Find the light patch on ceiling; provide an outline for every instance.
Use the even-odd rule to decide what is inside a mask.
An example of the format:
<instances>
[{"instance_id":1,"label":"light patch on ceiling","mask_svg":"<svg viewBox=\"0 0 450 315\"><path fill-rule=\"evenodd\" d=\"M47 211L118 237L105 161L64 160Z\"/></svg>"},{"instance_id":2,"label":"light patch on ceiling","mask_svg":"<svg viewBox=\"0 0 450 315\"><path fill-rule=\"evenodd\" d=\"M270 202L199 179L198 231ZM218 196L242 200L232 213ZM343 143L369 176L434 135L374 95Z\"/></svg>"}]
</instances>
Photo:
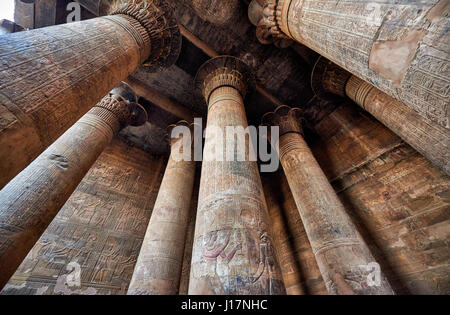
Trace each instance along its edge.
<instances>
[{"instance_id":1,"label":"light patch on ceiling","mask_svg":"<svg viewBox=\"0 0 450 315\"><path fill-rule=\"evenodd\" d=\"M2 19L6 19L12 21L14 21L14 0L4 0L0 1L0 20Z\"/></svg>"}]
</instances>

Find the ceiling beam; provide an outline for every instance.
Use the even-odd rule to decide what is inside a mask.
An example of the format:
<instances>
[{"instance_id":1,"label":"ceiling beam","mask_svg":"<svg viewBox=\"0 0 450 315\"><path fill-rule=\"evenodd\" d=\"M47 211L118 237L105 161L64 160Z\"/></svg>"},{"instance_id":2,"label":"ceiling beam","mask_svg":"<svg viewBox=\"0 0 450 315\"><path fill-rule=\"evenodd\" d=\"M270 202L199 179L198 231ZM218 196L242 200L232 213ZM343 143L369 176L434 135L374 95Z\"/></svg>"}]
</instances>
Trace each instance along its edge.
<instances>
[{"instance_id":1,"label":"ceiling beam","mask_svg":"<svg viewBox=\"0 0 450 315\"><path fill-rule=\"evenodd\" d=\"M202 115L198 114L179 104L155 89L147 85L143 82L133 76L129 76L124 82L129 85L131 89L133 89L136 94L144 98L167 112L172 115L176 117L180 120L185 120L189 122L193 122L194 117L202 117Z\"/></svg>"},{"instance_id":2,"label":"ceiling beam","mask_svg":"<svg viewBox=\"0 0 450 315\"><path fill-rule=\"evenodd\" d=\"M210 57L213 58L220 55L212 48L184 27L181 23L179 26L181 34L184 37ZM275 108L283 104L278 99L262 87L260 85L256 85L256 91L267 99L274 104L274 108Z\"/></svg>"}]
</instances>

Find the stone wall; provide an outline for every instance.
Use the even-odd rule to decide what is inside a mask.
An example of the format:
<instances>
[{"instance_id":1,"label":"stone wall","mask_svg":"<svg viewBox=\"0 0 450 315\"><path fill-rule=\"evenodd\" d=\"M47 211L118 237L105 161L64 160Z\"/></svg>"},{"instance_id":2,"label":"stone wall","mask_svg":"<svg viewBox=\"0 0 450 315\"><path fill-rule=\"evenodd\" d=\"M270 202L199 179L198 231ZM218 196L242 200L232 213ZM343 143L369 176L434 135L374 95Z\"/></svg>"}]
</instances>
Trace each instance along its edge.
<instances>
[{"instance_id":1,"label":"stone wall","mask_svg":"<svg viewBox=\"0 0 450 315\"><path fill-rule=\"evenodd\" d=\"M340 1L293 0L284 2L286 10L283 10L281 21L283 32L288 33L299 42L397 99L434 123L450 128L448 107L449 89L449 70L448 66L449 54L448 44L449 40L448 29L450 5L447 0L414 1L408 0L366 1Z\"/></svg>"},{"instance_id":2,"label":"stone wall","mask_svg":"<svg viewBox=\"0 0 450 315\"><path fill-rule=\"evenodd\" d=\"M397 293L426 294L450 294L450 268L448 264L450 257L449 243L450 225L449 201L450 197L450 181L448 177L417 152L368 114L353 104L343 104L315 126L317 137L311 145L315 156L347 209L384 269Z\"/></svg>"},{"instance_id":3,"label":"stone wall","mask_svg":"<svg viewBox=\"0 0 450 315\"><path fill-rule=\"evenodd\" d=\"M129 146L120 139L115 139L100 156L98 160L84 178L75 191L23 262L1 294L125 294L134 269L135 264L165 169L166 162L163 157L154 157L139 149ZM71 280L77 270L76 263L81 266L81 286L67 287L66 282Z\"/></svg>"}]
</instances>

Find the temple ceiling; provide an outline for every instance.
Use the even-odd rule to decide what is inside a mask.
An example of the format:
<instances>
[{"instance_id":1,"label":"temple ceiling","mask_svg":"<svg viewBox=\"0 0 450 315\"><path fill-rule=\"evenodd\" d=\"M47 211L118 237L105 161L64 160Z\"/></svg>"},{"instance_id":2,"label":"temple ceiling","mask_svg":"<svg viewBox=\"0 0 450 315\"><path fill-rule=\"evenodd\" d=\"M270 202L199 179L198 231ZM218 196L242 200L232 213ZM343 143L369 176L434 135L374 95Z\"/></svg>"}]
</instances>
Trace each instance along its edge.
<instances>
[{"instance_id":1,"label":"temple ceiling","mask_svg":"<svg viewBox=\"0 0 450 315\"><path fill-rule=\"evenodd\" d=\"M308 123L305 132L314 135L311 128L337 105L314 97L310 83L311 71L319 55L303 45L291 41L290 45L262 45L258 39L256 28L249 19L249 1L243 0L224 1L181 0L176 2L175 16L179 23L182 37L181 51L175 64L158 72L153 72L144 66L139 67L130 78L139 84L141 89L148 89L147 93L140 93L140 102L147 110L149 114L148 124L138 127L126 127L119 135L129 142L153 154L163 154L168 152L168 146L165 135L167 126L186 117L170 109L174 107L190 113L189 115L206 117L206 104L194 88L193 81L198 68L209 59L218 55L231 55L239 58L249 65L253 72L255 83L245 101L245 105L249 124L258 125L262 116L282 104L301 108L305 111ZM24 1L16 10L16 22L32 29L66 22L68 0L55 0L41 3L36 7L34 17L30 18L27 6ZM81 4L81 19L83 20L106 14L115 1L101 0L75 0Z\"/></svg>"},{"instance_id":2,"label":"temple ceiling","mask_svg":"<svg viewBox=\"0 0 450 315\"><path fill-rule=\"evenodd\" d=\"M308 111L312 122L320 118L322 109L331 107L328 103L314 99L310 84L310 74L317 55L315 52L297 43L282 49L272 45L261 45L256 36L256 28L251 23L248 17L248 1L230 1L227 8L220 8L213 0L207 8L203 1L193 0L176 1L175 13L182 30L182 43L181 52L177 61L174 65L160 72L152 73L144 67L138 68L132 76L137 80L167 97L172 101L201 116L206 116L206 105L194 89L193 82L197 69L214 54L223 55L230 55L240 58L252 68L256 84L245 102L248 120L250 124L258 125L263 114L282 104L300 107ZM168 146L165 139L165 126L177 121L181 118L166 112L163 104L155 103L143 97L142 102L151 113L148 124L138 128L129 127L122 131L120 135L147 151L157 154L167 152ZM78 1L92 11L96 11L90 3L95 1Z\"/></svg>"}]
</instances>

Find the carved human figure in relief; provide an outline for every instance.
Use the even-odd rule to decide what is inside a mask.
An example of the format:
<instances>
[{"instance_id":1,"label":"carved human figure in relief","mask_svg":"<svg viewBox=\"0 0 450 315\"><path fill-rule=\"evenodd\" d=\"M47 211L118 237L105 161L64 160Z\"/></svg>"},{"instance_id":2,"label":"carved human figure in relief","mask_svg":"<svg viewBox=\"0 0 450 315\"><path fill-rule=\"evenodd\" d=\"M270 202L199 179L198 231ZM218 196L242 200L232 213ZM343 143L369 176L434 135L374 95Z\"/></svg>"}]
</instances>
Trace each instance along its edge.
<instances>
[{"instance_id":1,"label":"carved human figure in relief","mask_svg":"<svg viewBox=\"0 0 450 315\"><path fill-rule=\"evenodd\" d=\"M208 261L217 261L218 257L219 257L227 263L229 263L233 258L238 250L242 248L241 244L235 244L234 246L230 246L230 238L232 231L228 230L223 231L215 231L211 232L209 236L209 240L205 243L202 250L203 252L203 257Z\"/></svg>"},{"instance_id":2,"label":"carved human figure in relief","mask_svg":"<svg viewBox=\"0 0 450 315\"><path fill-rule=\"evenodd\" d=\"M267 232L263 231L265 232L261 232L260 238L259 249L259 263L258 268L253 277L253 281L254 283L261 279L261 277L264 273L268 273L267 277L268 283L261 282L263 287L265 287L267 293L272 295L274 291L273 287L275 284L272 279L281 279L280 275L277 274L276 261L276 253L269 236Z\"/></svg>"}]
</instances>

